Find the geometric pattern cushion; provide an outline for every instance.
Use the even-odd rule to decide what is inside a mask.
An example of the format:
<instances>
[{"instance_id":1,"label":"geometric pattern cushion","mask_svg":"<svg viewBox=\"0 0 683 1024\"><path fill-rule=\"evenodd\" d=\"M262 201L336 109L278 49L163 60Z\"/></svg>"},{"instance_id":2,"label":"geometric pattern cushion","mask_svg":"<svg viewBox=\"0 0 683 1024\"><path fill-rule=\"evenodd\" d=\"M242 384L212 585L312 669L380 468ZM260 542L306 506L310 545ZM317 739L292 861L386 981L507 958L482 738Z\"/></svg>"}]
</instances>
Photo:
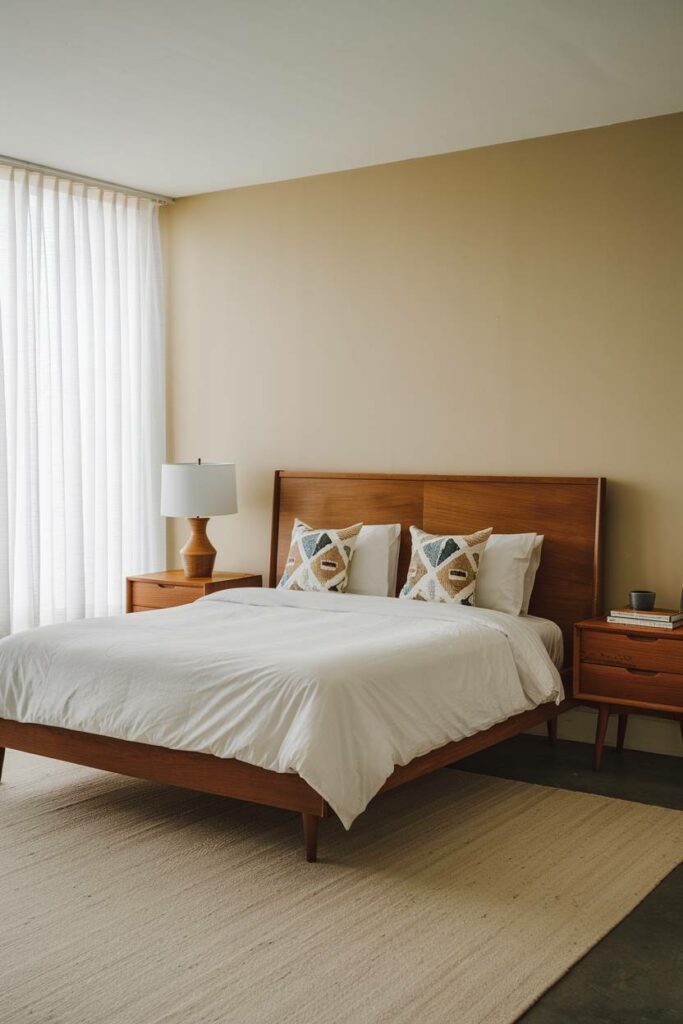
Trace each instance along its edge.
<instances>
[{"instance_id":1,"label":"geometric pattern cushion","mask_svg":"<svg viewBox=\"0 0 683 1024\"><path fill-rule=\"evenodd\" d=\"M296 518L293 529L291 543L283 575L278 584L279 588L302 591L345 591L348 581L348 568L363 524L359 523L343 529L313 529Z\"/></svg>"},{"instance_id":2,"label":"geometric pattern cushion","mask_svg":"<svg viewBox=\"0 0 683 1024\"><path fill-rule=\"evenodd\" d=\"M411 525L412 553L406 582L400 593L399 597L426 601L458 603L464 605L474 605L476 581L481 557L493 528L482 530L468 536L452 535L431 535Z\"/></svg>"}]
</instances>

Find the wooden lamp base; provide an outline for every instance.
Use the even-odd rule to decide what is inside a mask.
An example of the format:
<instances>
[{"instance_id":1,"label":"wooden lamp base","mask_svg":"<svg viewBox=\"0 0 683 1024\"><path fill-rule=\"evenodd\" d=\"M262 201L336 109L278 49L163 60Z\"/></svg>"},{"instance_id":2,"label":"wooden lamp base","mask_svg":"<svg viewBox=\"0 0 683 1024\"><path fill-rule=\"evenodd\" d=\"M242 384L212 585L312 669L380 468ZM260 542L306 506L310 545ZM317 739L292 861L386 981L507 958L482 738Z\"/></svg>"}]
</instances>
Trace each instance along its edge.
<instances>
[{"instance_id":1,"label":"wooden lamp base","mask_svg":"<svg viewBox=\"0 0 683 1024\"><path fill-rule=\"evenodd\" d=\"M209 519L197 517L188 519L191 532L186 544L180 549L180 553L186 578L207 578L212 576L217 551L208 538L206 530Z\"/></svg>"}]
</instances>

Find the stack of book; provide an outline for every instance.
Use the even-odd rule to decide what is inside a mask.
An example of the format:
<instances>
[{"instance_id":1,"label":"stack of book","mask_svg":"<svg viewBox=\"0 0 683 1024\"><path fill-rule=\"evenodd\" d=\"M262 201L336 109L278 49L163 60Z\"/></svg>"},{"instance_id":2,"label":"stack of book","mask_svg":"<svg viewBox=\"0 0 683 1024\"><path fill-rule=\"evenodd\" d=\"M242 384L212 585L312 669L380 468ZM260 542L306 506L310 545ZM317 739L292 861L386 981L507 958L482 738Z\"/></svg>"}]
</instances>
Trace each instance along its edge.
<instances>
[{"instance_id":1,"label":"stack of book","mask_svg":"<svg viewBox=\"0 0 683 1024\"><path fill-rule=\"evenodd\" d=\"M607 622L625 625L634 625L665 629L675 629L683 624L683 611L660 609L652 609L648 611L635 610L628 607L613 609L607 618Z\"/></svg>"}]
</instances>

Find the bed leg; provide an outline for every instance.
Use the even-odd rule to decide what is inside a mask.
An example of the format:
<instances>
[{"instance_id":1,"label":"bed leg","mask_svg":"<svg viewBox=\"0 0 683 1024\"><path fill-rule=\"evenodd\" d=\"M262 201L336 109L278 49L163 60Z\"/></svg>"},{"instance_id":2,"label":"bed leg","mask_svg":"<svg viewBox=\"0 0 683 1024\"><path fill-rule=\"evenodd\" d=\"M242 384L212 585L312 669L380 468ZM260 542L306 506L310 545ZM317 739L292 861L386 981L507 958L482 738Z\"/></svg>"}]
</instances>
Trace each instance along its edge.
<instances>
[{"instance_id":1,"label":"bed leg","mask_svg":"<svg viewBox=\"0 0 683 1024\"><path fill-rule=\"evenodd\" d=\"M2 776L3 768L5 753L5 748L0 748L0 781L2 780Z\"/></svg>"},{"instance_id":2,"label":"bed leg","mask_svg":"<svg viewBox=\"0 0 683 1024\"><path fill-rule=\"evenodd\" d=\"M547 728L548 738L551 745L555 746L557 742L558 729L557 722L557 718L555 717L547 720Z\"/></svg>"},{"instance_id":3,"label":"bed leg","mask_svg":"<svg viewBox=\"0 0 683 1024\"><path fill-rule=\"evenodd\" d=\"M317 860L317 855L318 833L320 817L314 814L306 812L302 812L302 818L306 861L314 864Z\"/></svg>"}]
</instances>

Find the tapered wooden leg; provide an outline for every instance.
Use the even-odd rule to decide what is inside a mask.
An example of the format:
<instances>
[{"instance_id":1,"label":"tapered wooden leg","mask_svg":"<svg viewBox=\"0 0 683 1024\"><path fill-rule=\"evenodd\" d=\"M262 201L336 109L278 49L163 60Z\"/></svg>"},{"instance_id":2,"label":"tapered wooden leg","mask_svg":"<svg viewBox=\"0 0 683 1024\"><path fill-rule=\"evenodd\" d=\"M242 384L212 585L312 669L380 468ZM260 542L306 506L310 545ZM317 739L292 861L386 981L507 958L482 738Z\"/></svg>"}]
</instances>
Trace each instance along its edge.
<instances>
[{"instance_id":1,"label":"tapered wooden leg","mask_svg":"<svg viewBox=\"0 0 683 1024\"><path fill-rule=\"evenodd\" d=\"M302 812L302 818L306 860L310 863L315 863L317 859L318 832L320 817L310 813Z\"/></svg>"},{"instance_id":2,"label":"tapered wooden leg","mask_svg":"<svg viewBox=\"0 0 683 1024\"><path fill-rule=\"evenodd\" d=\"M620 713L618 716L618 725L617 744L616 748L618 752L623 752L628 720L628 713Z\"/></svg>"},{"instance_id":3,"label":"tapered wooden leg","mask_svg":"<svg viewBox=\"0 0 683 1024\"><path fill-rule=\"evenodd\" d=\"M551 745L555 746L557 742L557 736L558 732L557 725L557 718L547 719L547 728L548 738Z\"/></svg>"},{"instance_id":4,"label":"tapered wooden leg","mask_svg":"<svg viewBox=\"0 0 683 1024\"><path fill-rule=\"evenodd\" d=\"M599 705L594 754L594 770L599 772L607 727L609 719L609 706L605 704Z\"/></svg>"},{"instance_id":5,"label":"tapered wooden leg","mask_svg":"<svg viewBox=\"0 0 683 1024\"><path fill-rule=\"evenodd\" d=\"M2 774L4 762L5 752L5 748L0 748L0 782L2 779Z\"/></svg>"}]
</instances>

